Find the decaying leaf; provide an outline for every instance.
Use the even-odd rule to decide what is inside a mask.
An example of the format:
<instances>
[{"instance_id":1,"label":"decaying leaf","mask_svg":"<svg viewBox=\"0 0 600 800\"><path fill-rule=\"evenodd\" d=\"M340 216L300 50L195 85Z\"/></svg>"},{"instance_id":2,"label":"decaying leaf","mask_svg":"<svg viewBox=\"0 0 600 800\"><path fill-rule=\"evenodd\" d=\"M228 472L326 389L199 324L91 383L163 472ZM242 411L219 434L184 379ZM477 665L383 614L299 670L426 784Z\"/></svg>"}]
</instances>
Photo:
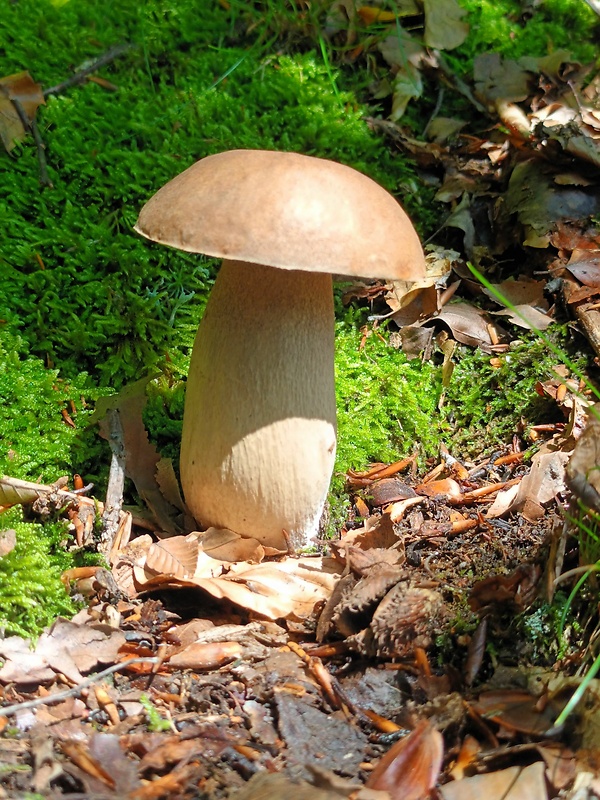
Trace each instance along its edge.
<instances>
[{"instance_id":1,"label":"decaying leaf","mask_svg":"<svg viewBox=\"0 0 600 800\"><path fill-rule=\"evenodd\" d=\"M598 404L591 408L586 426L578 440L571 456L566 466L566 478L570 489L581 501L586 506L600 512L600 419L599 415L600 409Z\"/></svg>"},{"instance_id":2,"label":"decaying leaf","mask_svg":"<svg viewBox=\"0 0 600 800\"><path fill-rule=\"evenodd\" d=\"M13 101L16 99L30 124L35 118L37 108L45 102L41 85L35 82L28 72L24 71L0 79L0 136L7 151L10 152L16 144L25 138L27 131Z\"/></svg>"},{"instance_id":3,"label":"decaying leaf","mask_svg":"<svg viewBox=\"0 0 600 800\"><path fill-rule=\"evenodd\" d=\"M551 449L544 446L532 459L530 472L522 479L520 483L500 492L494 503L487 511L486 517L493 518L517 511L521 512L526 520L534 522L543 516L545 507L565 490L565 466L569 458L570 453L561 450Z\"/></svg>"},{"instance_id":4,"label":"decaying leaf","mask_svg":"<svg viewBox=\"0 0 600 800\"><path fill-rule=\"evenodd\" d=\"M388 792L392 800L424 800L435 786L441 769L443 757L443 737L429 722L424 720L418 724L410 734L393 745L379 762L366 783L367 787Z\"/></svg>"},{"instance_id":5,"label":"decaying leaf","mask_svg":"<svg viewBox=\"0 0 600 800\"><path fill-rule=\"evenodd\" d=\"M227 529L219 529L210 527L198 535L198 541L201 552L212 559L218 560L222 562L249 562L258 563L262 561L265 555L265 548L257 540L250 537L243 537L236 533ZM198 570L195 575L198 577Z\"/></svg>"},{"instance_id":6,"label":"decaying leaf","mask_svg":"<svg viewBox=\"0 0 600 800\"><path fill-rule=\"evenodd\" d=\"M194 576L198 559L198 543L195 536L188 537L178 536L160 541L152 545L148 550L144 567L147 574L152 575L165 574L184 579Z\"/></svg>"},{"instance_id":7,"label":"decaying leaf","mask_svg":"<svg viewBox=\"0 0 600 800\"><path fill-rule=\"evenodd\" d=\"M454 0L424 0L425 20L425 42L428 47L444 50L451 50L463 43L469 33L469 25L461 20L467 12Z\"/></svg>"},{"instance_id":8,"label":"decaying leaf","mask_svg":"<svg viewBox=\"0 0 600 800\"><path fill-rule=\"evenodd\" d=\"M492 52L477 56L474 61L474 70L475 86L478 96L484 99L488 104L492 105L499 99L514 102L526 100L530 90L531 72L519 62L511 59L505 59L498 53Z\"/></svg>"},{"instance_id":9,"label":"decaying leaf","mask_svg":"<svg viewBox=\"0 0 600 800\"><path fill-rule=\"evenodd\" d=\"M504 199L506 211L510 213L516 213L525 231L524 245L540 248L546 248L550 242L551 233L560 220L572 218L584 218L594 215L600 208L600 201L595 194L573 187L556 186L550 169L542 167L536 158L517 164L512 172Z\"/></svg>"},{"instance_id":10,"label":"decaying leaf","mask_svg":"<svg viewBox=\"0 0 600 800\"><path fill-rule=\"evenodd\" d=\"M140 496L151 510L156 520L158 532L172 536L179 535L182 531L177 518L181 509L173 506L165 497L160 486L166 486L169 496L173 498L172 480L167 478L168 467L165 463L159 468L161 460L160 455L154 446L150 443L142 418L142 413L147 401L146 386L150 378L146 378L125 387L118 395L100 398L91 421L99 423L101 435L107 439L111 438L107 423L107 411L114 409L118 410L123 433L123 445L125 452L125 468L127 476L132 479Z\"/></svg>"},{"instance_id":11,"label":"decaying leaf","mask_svg":"<svg viewBox=\"0 0 600 800\"><path fill-rule=\"evenodd\" d=\"M594 249L575 248L572 252L566 267L582 284L600 290L600 250Z\"/></svg>"},{"instance_id":12,"label":"decaying leaf","mask_svg":"<svg viewBox=\"0 0 600 800\"><path fill-rule=\"evenodd\" d=\"M474 704L477 713L486 719L491 719L508 730L517 731L531 735L542 735L553 728L555 720L565 704L551 699L541 704L539 698L524 690L508 690L489 691L482 693Z\"/></svg>"},{"instance_id":13,"label":"decaying leaf","mask_svg":"<svg viewBox=\"0 0 600 800\"><path fill-rule=\"evenodd\" d=\"M161 547L154 545L149 537L138 537L123 551L121 561L115 565L114 573L120 587L130 596L160 588L199 588L218 599L226 599L242 607L272 619L302 619L311 616L316 604L328 598L343 568L331 558L288 558L278 562L257 563L222 561L201 553L206 560L199 559L194 573L183 577L181 573L190 571L194 556L192 550L198 551L198 543L193 544L191 535L183 538L183 544L176 541L175 553L169 552L169 543L161 542ZM149 552L151 565L173 568L173 572L155 572L145 568ZM250 546L256 554L256 542L250 540ZM145 538L145 545L140 544L140 538ZM237 539L232 546L238 547ZM226 566L227 574L223 574Z\"/></svg>"},{"instance_id":14,"label":"decaying leaf","mask_svg":"<svg viewBox=\"0 0 600 800\"><path fill-rule=\"evenodd\" d=\"M58 674L66 675L74 684L82 681L82 673L87 673L100 663L113 663L118 651L125 641L124 633L100 624L81 625L59 618L50 629L43 633L32 650L29 641L15 636L0 641L0 656L6 661L0 671L0 682L13 682L21 684L54 680Z\"/></svg>"},{"instance_id":15,"label":"decaying leaf","mask_svg":"<svg viewBox=\"0 0 600 800\"><path fill-rule=\"evenodd\" d=\"M541 575L540 565L521 564L508 575L492 575L478 581L474 584L469 597L469 605L473 611L484 612L496 607L508 607L520 613L536 599Z\"/></svg>"},{"instance_id":16,"label":"decaying leaf","mask_svg":"<svg viewBox=\"0 0 600 800\"><path fill-rule=\"evenodd\" d=\"M439 788L440 795L445 800L480 800L484 797L488 800L547 800L548 796L545 777L545 764L540 761L525 767L515 766L502 770L466 778L449 783Z\"/></svg>"},{"instance_id":17,"label":"decaying leaf","mask_svg":"<svg viewBox=\"0 0 600 800\"><path fill-rule=\"evenodd\" d=\"M455 339L461 343L480 348L485 352L491 352L491 348L494 342L490 333L490 326L494 326L488 315L480 309L466 302L455 302L447 305L435 319L444 322L450 329Z\"/></svg>"},{"instance_id":18,"label":"decaying leaf","mask_svg":"<svg viewBox=\"0 0 600 800\"><path fill-rule=\"evenodd\" d=\"M507 316L513 324L524 328L544 330L554 321L547 313L549 306L544 294L545 282L523 277L519 279L510 279L498 284L493 285L490 289L484 287L483 292L496 302L505 302L511 306L502 311L492 312L498 315Z\"/></svg>"},{"instance_id":19,"label":"decaying leaf","mask_svg":"<svg viewBox=\"0 0 600 800\"><path fill-rule=\"evenodd\" d=\"M6 476L0 477L0 506L9 507L20 504L23 505L31 503L43 495L49 495L56 490L55 486L33 483L35 482L24 481Z\"/></svg>"},{"instance_id":20,"label":"decaying leaf","mask_svg":"<svg viewBox=\"0 0 600 800\"><path fill-rule=\"evenodd\" d=\"M170 656L169 663L178 669L205 670L217 669L241 656L243 652L241 645L234 641L225 641L223 642L205 643L195 642L179 650Z\"/></svg>"},{"instance_id":21,"label":"decaying leaf","mask_svg":"<svg viewBox=\"0 0 600 800\"><path fill-rule=\"evenodd\" d=\"M386 62L396 70L392 86L392 111L390 118L394 121L399 120L403 115L410 100L421 96L423 89L423 83L419 66L421 59L426 54L421 45L403 29L399 28L394 34L388 37L379 44L379 48Z\"/></svg>"},{"instance_id":22,"label":"decaying leaf","mask_svg":"<svg viewBox=\"0 0 600 800\"><path fill-rule=\"evenodd\" d=\"M17 539L17 535L15 529L7 529L0 532L0 559L9 554L16 547Z\"/></svg>"}]
</instances>

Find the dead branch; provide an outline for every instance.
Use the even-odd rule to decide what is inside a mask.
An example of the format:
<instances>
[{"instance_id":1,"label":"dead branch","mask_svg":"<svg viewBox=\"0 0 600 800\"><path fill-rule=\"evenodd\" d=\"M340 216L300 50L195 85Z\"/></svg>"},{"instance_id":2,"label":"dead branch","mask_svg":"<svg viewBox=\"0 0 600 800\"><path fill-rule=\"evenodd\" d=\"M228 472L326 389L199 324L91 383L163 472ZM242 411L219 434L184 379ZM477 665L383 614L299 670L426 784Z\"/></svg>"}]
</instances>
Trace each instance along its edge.
<instances>
[{"instance_id":1,"label":"dead branch","mask_svg":"<svg viewBox=\"0 0 600 800\"><path fill-rule=\"evenodd\" d=\"M113 409L108 412L109 432L109 442L112 453L105 506L102 518L102 529L100 549L107 558L111 551L120 522L125 476L125 450L122 426L118 409Z\"/></svg>"},{"instance_id":2,"label":"dead branch","mask_svg":"<svg viewBox=\"0 0 600 800\"><path fill-rule=\"evenodd\" d=\"M100 672L92 675L80 683L67 690L20 703L0 708L0 718L10 716L22 710L27 709L35 708L42 705L50 705L72 697L76 697L89 686L116 672L126 669L131 665L135 663L146 663L155 665L162 660L157 657L136 657L120 663L115 664Z\"/></svg>"},{"instance_id":3,"label":"dead branch","mask_svg":"<svg viewBox=\"0 0 600 800\"><path fill-rule=\"evenodd\" d=\"M51 188L53 185L49 177L47 169L47 163L45 153L45 146L41 138L36 121L29 118L19 99L15 97L10 97L10 100L14 107L25 130L32 133L36 146L38 159L40 178L40 184Z\"/></svg>"},{"instance_id":4,"label":"dead branch","mask_svg":"<svg viewBox=\"0 0 600 800\"><path fill-rule=\"evenodd\" d=\"M69 78L59 84L44 90L43 94L46 97L51 95L58 94L71 87L85 82L87 76L101 68L120 56L132 49L133 45L129 43L121 43L113 47L93 61L80 69Z\"/></svg>"}]
</instances>

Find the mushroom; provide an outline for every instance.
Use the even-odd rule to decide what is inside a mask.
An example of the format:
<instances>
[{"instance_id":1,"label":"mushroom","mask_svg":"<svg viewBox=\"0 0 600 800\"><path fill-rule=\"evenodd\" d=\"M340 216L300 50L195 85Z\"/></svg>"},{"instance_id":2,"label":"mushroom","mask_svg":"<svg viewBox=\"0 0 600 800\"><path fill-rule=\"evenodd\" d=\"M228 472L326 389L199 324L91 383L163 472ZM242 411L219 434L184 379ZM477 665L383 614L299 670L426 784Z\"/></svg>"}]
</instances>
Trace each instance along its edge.
<instances>
[{"instance_id":1,"label":"mushroom","mask_svg":"<svg viewBox=\"0 0 600 800\"><path fill-rule=\"evenodd\" d=\"M235 150L205 157L166 184L143 207L135 228L142 236L177 249L224 258L196 335L187 384L181 448L180 474L185 500L196 520L205 526L222 527L280 549L303 547L317 532L334 465L336 442L336 414L334 376L334 322L332 275L417 280L424 276L424 256L417 234L398 202L375 182L353 169L328 160L287 152Z\"/></svg>"}]
</instances>

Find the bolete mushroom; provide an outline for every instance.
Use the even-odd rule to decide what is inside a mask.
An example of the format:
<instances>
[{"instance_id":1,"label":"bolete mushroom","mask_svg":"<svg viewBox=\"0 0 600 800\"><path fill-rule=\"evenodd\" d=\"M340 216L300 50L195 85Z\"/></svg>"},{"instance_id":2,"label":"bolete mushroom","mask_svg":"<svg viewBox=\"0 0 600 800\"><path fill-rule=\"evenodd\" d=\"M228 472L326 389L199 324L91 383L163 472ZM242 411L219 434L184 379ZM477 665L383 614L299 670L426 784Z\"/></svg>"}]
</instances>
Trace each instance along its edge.
<instances>
[{"instance_id":1,"label":"bolete mushroom","mask_svg":"<svg viewBox=\"0 0 600 800\"><path fill-rule=\"evenodd\" d=\"M162 187L142 209L135 229L146 238L185 251L224 258L203 316L193 349L186 393L180 465L182 487L187 505L200 524L233 530L272 547L303 546L316 534L334 465L336 442L336 412L334 382L334 323L332 275L415 280L424 276L424 256L417 234L398 202L375 182L355 170L332 161L286 152L234 150L203 158Z\"/></svg>"}]
</instances>

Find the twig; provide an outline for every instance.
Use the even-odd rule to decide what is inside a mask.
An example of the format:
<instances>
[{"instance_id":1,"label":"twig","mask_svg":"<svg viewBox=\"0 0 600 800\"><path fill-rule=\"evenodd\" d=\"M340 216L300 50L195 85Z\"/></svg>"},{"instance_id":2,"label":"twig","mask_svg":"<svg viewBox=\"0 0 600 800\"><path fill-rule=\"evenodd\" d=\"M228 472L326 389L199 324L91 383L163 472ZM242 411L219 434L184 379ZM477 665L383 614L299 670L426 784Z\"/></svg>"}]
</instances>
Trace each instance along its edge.
<instances>
[{"instance_id":1,"label":"twig","mask_svg":"<svg viewBox=\"0 0 600 800\"><path fill-rule=\"evenodd\" d=\"M443 86L439 86L438 93L436 103L434 109L429 118L424 128L422 134L425 138L432 123L437 117L440 111L444 96L444 90Z\"/></svg>"},{"instance_id":2,"label":"twig","mask_svg":"<svg viewBox=\"0 0 600 800\"><path fill-rule=\"evenodd\" d=\"M110 675L127 668L134 663L141 663L158 664L162 659L155 657L136 657L110 667L89 677L75 686L67 690L32 700L0 708L0 717L5 717L10 716L22 710L34 708L44 705L49 705L69 698L78 696L81 692L94 683L101 680Z\"/></svg>"},{"instance_id":3,"label":"twig","mask_svg":"<svg viewBox=\"0 0 600 800\"><path fill-rule=\"evenodd\" d=\"M450 86L464 96L478 111L486 116L490 116L488 109L478 100L466 82L461 79L458 75L453 72L445 58L441 53L437 53L438 66L442 74L448 82Z\"/></svg>"},{"instance_id":4,"label":"twig","mask_svg":"<svg viewBox=\"0 0 600 800\"><path fill-rule=\"evenodd\" d=\"M125 475L125 451L122 425L118 409L112 409L108 412L109 434L109 442L112 454L105 506L102 518L102 529L100 549L106 557L110 554L117 531L119 527L123 498Z\"/></svg>"},{"instance_id":5,"label":"twig","mask_svg":"<svg viewBox=\"0 0 600 800\"><path fill-rule=\"evenodd\" d=\"M45 146L41 138L37 124L35 120L30 120L23 106L18 98L14 97L9 97L25 130L32 132L36 146L39 166L40 180L40 184L51 188L53 185L48 175L46 158L45 153Z\"/></svg>"},{"instance_id":6,"label":"twig","mask_svg":"<svg viewBox=\"0 0 600 800\"><path fill-rule=\"evenodd\" d=\"M127 43L122 43L111 48L105 53L79 70L69 78L59 84L44 90L43 94L46 97L50 95L58 94L71 87L82 83L86 80L87 76L109 63L129 50L133 48L133 44Z\"/></svg>"}]
</instances>

